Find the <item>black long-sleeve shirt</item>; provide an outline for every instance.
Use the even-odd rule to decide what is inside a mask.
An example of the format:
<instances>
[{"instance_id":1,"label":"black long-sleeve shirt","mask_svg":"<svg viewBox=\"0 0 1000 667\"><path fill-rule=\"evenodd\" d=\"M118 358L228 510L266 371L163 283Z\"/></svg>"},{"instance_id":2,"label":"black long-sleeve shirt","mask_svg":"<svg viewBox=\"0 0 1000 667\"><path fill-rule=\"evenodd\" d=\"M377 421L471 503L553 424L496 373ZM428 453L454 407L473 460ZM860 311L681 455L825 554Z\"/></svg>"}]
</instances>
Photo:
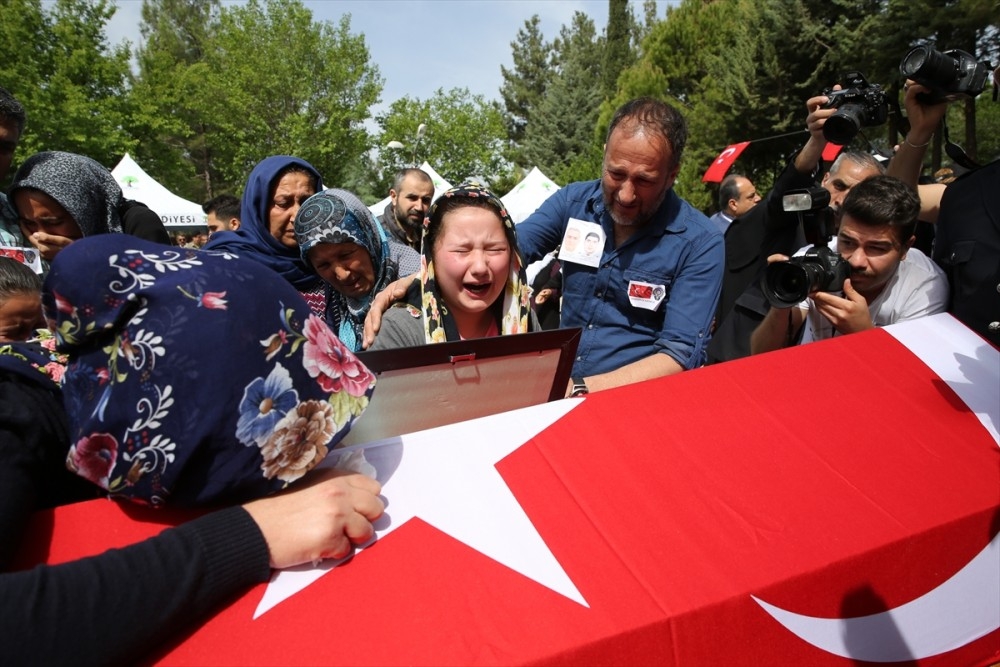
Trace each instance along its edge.
<instances>
[{"instance_id":1,"label":"black long-sleeve shirt","mask_svg":"<svg viewBox=\"0 0 1000 667\"><path fill-rule=\"evenodd\" d=\"M251 586L269 579L269 552L262 533L247 512L238 507L213 512L134 545L60 565L41 565L23 572L6 571L33 510L95 496L96 487L68 472L63 465L68 445L65 415L57 391L44 389L15 375L0 374L0 572L0 665L100 665L135 664L161 649L165 641L204 619L212 611Z\"/></svg>"}]
</instances>

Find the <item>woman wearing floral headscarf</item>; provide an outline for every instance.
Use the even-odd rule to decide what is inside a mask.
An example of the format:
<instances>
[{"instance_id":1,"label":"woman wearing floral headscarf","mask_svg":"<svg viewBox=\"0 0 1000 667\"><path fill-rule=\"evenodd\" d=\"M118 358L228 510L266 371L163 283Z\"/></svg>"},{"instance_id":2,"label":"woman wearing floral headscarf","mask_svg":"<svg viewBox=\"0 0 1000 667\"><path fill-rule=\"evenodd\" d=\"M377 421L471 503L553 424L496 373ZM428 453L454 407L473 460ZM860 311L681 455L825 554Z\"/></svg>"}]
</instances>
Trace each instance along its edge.
<instances>
[{"instance_id":1,"label":"woman wearing floral headscarf","mask_svg":"<svg viewBox=\"0 0 1000 667\"><path fill-rule=\"evenodd\" d=\"M120 187L110 171L89 157L66 152L48 151L32 155L16 172L9 194L18 215L21 231L25 239L38 249L43 260L52 261L63 248L78 239L102 234L122 233L160 243L169 243L169 237L158 215L141 203L126 200Z\"/></svg>"},{"instance_id":2,"label":"woman wearing floral headscarf","mask_svg":"<svg viewBox=\"0 0 1000 667\"><path fill-rule=\"evenodd\" d=\"M62 383L71 444L66 465L115 496L154 505L199 506L221 502L240 502L289 487L327 457L367 406L375 385L375 377L339 340L286 281L253 259L228 254L151 244L122 235L108 235L76 242L59 255L45 284L42 303L61 350L70 356ZM220 349L205 347L204 340L226 341Z\"/></svg>"},{"instance_id":3,"label":"woman wearing floral headscarf","mask_svg":"<svg viewBox=\"0 0 1000 667\"><path fill-rule=\"evenodd\" d=\"M522 333L539 329L529 305L529 289L526 283L522 258L517 246L514 224L498 197L478 183L467 182L444 193L431 207L423 235L420 281L411 283L405 302L389 309L383 316L380 330L371 350L420 345L430 343Z\"/></svg>"},{"instance_id":4,"label":"woman wearing floral headscarf","mask_svg":"<svg viewBox=\"0 0 1000 667\"><path fill-rule=\"evenodd\" d=\"M295 220L295 232L302 258L326 283L326 322L351 351L361 350L364 322L373 296L397 278L400 266L408 275L419 268L419 255L411 248L388 239L383 229L365 205L352 193L338 189L330 189L312 196L304 203Z\"/></svg>"},{"instance_id":5,"label":"woman wearing floral headscarf","mask_svg":"<svg viewBox=\"0 0 1000 667\"><path fill-rule=\"evenodd\" d=\"M311 271L301 257L294 231L293 222L302 204L311 196L322 189L322 181L319 173L311 164L297 157L279 155L267 157L255 166L248 178L241 202L241 224L238 230L215 233L203 249L229 252L252 259L267 266L290 282L305 299L314 313L322 316L325 309L324 287L319 277Z\"/></svg>"},{"instance_id":6,"label":"woman wearing floral headscarf","mask_svg":"<svg viewBox=\"0 0 1000 667\"><path fill-rule=\"evenodd\" d=\"M35 510L96 498L99 487L67 470L64 462L71 441L60 383L68 359L55 351L52 337L35 341L0 345L0 536L0 636L4 665L83 664L127 665L149 662L165 643L183 636L217 609L271 576L271 567L286 568L325 557L342 558L353 544L364 544L373 537L372 522L384 511L378 482L363 475L329 469L316 472L284 493L213 511L143 541L87 558L28 570L13 557L38 551L44 530L30 538L29 523L40 519ZM198 403L192 399L187 414L197 414Z\"/></svg>"}]
</instances>

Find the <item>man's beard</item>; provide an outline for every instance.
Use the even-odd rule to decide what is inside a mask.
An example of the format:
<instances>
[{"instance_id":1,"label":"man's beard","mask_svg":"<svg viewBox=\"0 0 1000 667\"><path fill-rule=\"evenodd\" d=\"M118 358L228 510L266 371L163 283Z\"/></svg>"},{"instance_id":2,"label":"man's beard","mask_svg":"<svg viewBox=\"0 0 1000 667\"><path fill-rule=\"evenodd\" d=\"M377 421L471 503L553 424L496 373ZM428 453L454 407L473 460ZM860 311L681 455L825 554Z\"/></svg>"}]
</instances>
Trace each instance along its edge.
<instances>
[{"instance_id":1,"label":"man's beard","mask_svg":"<svg viewBox=\"0 0 1000 667\"><path fill-rule=\"evenodd\" d=\"M639 211L633 219L624 219L614 211L612 195L605 190L602 183L602 194L605 207L615 224L624 227L636 227L641 226L648 222L655 214L659 209L666 197L669 188L664 189L660 196L653 206L647 211Z\"/></svg>"},{"instance_id":2,"label":"man's beard","mask_svg":"<svg viewBox=\"0 0 1000 667\"><path fill-rule=\"evenodd\" d=\"M401 227L413 230L420 230L423 225L423 216L415 222L411 220L409 216L404 212L397 209L393 212L397 221Z\"/></svg>"}]
</instances>

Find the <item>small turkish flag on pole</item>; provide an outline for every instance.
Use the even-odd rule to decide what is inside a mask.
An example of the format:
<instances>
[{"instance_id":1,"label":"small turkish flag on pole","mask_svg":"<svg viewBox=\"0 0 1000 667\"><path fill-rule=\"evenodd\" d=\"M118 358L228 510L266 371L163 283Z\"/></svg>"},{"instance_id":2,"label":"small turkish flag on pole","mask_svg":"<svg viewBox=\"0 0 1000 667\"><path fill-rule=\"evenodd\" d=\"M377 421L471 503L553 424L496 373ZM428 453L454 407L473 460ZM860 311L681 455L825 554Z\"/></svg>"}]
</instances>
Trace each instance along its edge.
<instances>
[{"instance_id":1,"label":"small turkish flag on pole","mask_svg":"<svg viewBox=\"0 0 1000 667\"><path fill-rule=\"evenodd\" d=\"M730 167L733 163L751 142L747 141L746 142L736 143L725 148L713 162L703 176L702 181L706 183L713 182L717 183L721 181Z\"/></svg>"}]
</instances>

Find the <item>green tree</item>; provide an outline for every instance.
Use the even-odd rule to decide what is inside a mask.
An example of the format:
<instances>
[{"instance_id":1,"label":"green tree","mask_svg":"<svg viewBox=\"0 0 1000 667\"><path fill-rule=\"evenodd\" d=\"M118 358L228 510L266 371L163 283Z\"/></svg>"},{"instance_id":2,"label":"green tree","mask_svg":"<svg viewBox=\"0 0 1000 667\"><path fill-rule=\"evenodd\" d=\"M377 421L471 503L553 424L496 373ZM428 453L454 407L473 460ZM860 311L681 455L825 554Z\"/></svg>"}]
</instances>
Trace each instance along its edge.
<instances>
[{"instance_id":1,"label":"green tree","mask_svg":"<svg viewBox=\"0 0 1000 667\"><path fill-rule=\"evenodd\" d=\"M221 129L231 158L223 172L229 179L244 178L251 167L265 155L283 153L296 154L313 163L330 184L344 179L346 166L353 157L367 151L372 142L363 124L381 92L382 80L361 35L350 34L350 15L343 16L338 25L313 22L311 12L297 0L269 0L263 6L252 0L247 5L225 8L206 63L212 75L213 89L224 92L224 102L218 105Z\"/></svg>"},{"instance_id":2,"label":"green tree","mask_svg":"<svg viewBox=\"0 0 1000 667\"><path fill-rule=\"evenodd\" d=\"M224 101L211 87L209 72L204 62L211 36L218 25L220 6L217 0L144 0L140 30L145 42L135 53L139 72L132 79L133 132L144 139L137 147L135 156L139 163L181 195L199 202L221 192L211 141L214 106Z\"/></svg>"},{"instance_id":3,"label":"green tree","mask_svg":"<svg viewBox=\"0 0 1000 667\"><path fill-rule=\"evenodd\" d=\"M618 77L622 70L633 64L635 57L635 52L631 46L631 35L635 22L627 0L608 0L609 10L608 22L605 33L605 48L601 70L602 90L605 98L611 98L615 94Z\"/></svg>"},{"instance_id":4,"label":"green tree","mask_svg":"<svg viewBox=\"0 0 1000 667\"><path fill-rule=\"evenodd\" d=\"M298 0L251 0L244 5L219 6L207 0L157 0L157 11L149 12L144 27L150 47L144 54L136 88L143 90L141 124L151 140L167 143L174 160L179 154L189 164L187 183L197 174L204 189L197 199L211 192L240 191L249 171L263 157L274 154L295 154L313 163L328 183L345 183L349 169L373 144L364 124L381 92L382 80L362 36L351 34L349 14L335 24L314 21L311 12ZM204 17L203 28L196 24Z\"/></svg>"},{"instance_id":5,"label":"green tree","mask_svg":"<svg viewBox=\"0 0 1000 667\"><path fill-rule=\"evenodd\" d=\"M380 184L387 193L392 176L399 168L429 162L442 177L455 184L473 176L492 186L508 176L512 166L505 156L506 132L502 110L497 102L487 101L482 95L471 94L467 88L456 88L446 91L439 88L430 99L424 101L406 96L393 102L387 112L375 118L381 130L379 155L382 175ZM404 144L403 148L387 148L391 140ZM424 135L417 139L420 124L425 126Z\"/></svg>"},{"instance_id":6,"label":"green tree","mask_svg":"<svg viewBox=\"0 0 1000 667\"><path fill-rule=\"evenodd\" d=\"M46 10L39 0L0 0L0 82L25 105L28 121L19 151L20 160L40 150L63 150L87 155L110 167L134 144L126 129L129 112L127 95L128 46L108 47L104 29L116 9L106 0L58 0Z\"/></svg>"},{"instance_id":7,"label":"green tree","mask_svg":"<svg viewBox=\"0 0 1000 667\"><path fill-rule=\"evenodd\" d=\"M552 45L546 41L540 30L538 15L533 15L518 32L515 41L511 42L513 62L513 70L501 65L501 72L504 82L500 90L505 110L505 121L509 140L514 148L513 160L520 164L524 162L524 156L520 147L525 135L525 130L534 112L539 106L544 98L545 92L552 77L550 62L552 54Z\"/></svg>"},{"instance_id":8,"label":"green tree","mask_svg":"<svg viewBox=\"0 0 1000 667\"><path fill-rule=\"evenodd\" d=\"M601 80L600 62L593 54L603 52L604 40L597 35L593 21L583 13L576 11L570 26L563 26L555 43L554 75L540 106L535 110L526 129L524 144L524 154L529 164L536 166L557 182L569 182L572 175L588 173L592 179L598 172L601 162L594 163L594 130L601 101L600 94L595 95L596 83Z\"/></svg>"}]
</instances>

